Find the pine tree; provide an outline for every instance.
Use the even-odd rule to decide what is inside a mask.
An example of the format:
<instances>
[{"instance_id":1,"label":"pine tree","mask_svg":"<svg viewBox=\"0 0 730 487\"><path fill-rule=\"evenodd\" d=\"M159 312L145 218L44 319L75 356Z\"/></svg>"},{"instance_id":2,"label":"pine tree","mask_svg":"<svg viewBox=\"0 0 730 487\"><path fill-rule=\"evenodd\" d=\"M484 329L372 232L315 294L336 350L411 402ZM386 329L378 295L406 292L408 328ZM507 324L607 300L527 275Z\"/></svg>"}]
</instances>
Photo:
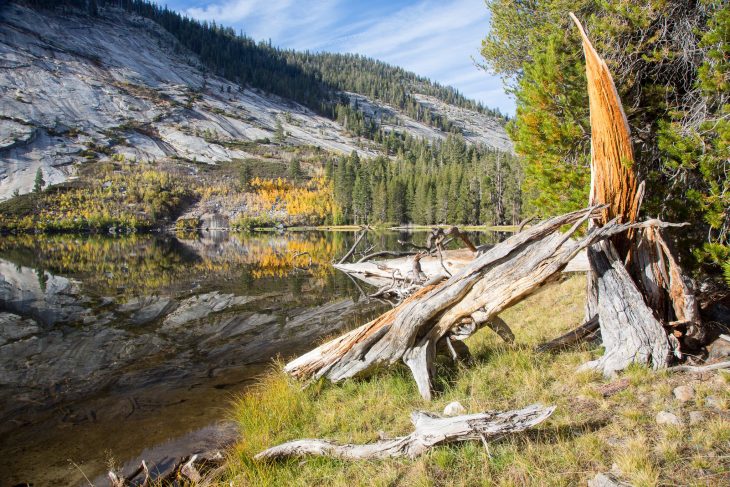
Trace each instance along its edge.
<instances>
[{"instance_id":1,"label":"pine tree","mask_svg":"<svg viewBox=\"0 0 730 487\"><path fill-rule=\"evenodd\" d=\"M282 143L286 140L286 135L282 124L280 120L276 119L275 130L275 139L278 143Z\"/></svg>"},{"instance_id":2,"label":"pine tree","mask_svg":"<svg viewBox=\"0 0 730 487\"><path fill-rule=\"evenodd\" d=\"M43 172L41 168L39 167L36 172L34 183L33 192L39 194L42 190L46 183L43 176Z\"/></svg>"},{"instance_id":3,"label":"pine tree","mask_svg":"<svg viewBox=\"0 0 730 487\"><path fill-rule=\"evenodd\" d=\"M296 181L302 177L302 171L300 161L298 157L293 157L289 163L288 173L289 177L292 181Z\"/></svg>"},{"instance_id":4,"label":"pine tree","mask_svg":"<svg viewBox=\"0 0 730 487\"><path fill-rule=\"evenodd\" d=\"M372 193L372 221L376 223L382 223L387 221L387 211L388 203L387 190L385 182L381 180L376 185Z\"/></svg>"},{"instance_id":5,"label":"pine tree","mask_svg":"<svg viewBox=\"0 0 730 487\"><path fill-rule=\"evenodd\" d=\"M249 188L249 185L252 178L252 172L251 167L248 161L244 161L241 166L239 177L240 182L244 189L245 190Z\"/></svg>"},{"instance_id":6,"label":"pine tree","mask_svg":"<svg viewBox=\"0 0 730 487\"><path fill-rule=\"evenodd\" d=\"M368 176L366 171L361 170L357 173L353 188L353 210L354 222L357 224L364 224L368 223L370 214L372 209L372 203Z\"/></svg>"}]
</instances>

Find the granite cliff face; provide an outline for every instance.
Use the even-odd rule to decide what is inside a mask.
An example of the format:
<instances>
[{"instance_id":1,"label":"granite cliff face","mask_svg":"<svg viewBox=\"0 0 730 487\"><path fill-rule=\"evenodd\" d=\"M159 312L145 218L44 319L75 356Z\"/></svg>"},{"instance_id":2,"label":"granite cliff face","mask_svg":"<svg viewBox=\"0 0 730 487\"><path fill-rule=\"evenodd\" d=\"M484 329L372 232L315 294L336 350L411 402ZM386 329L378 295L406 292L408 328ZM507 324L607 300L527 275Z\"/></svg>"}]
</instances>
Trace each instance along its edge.
<instances>
[{"instance_id":1,"label":"granite cliff face","mask_svg":"<svg viewBox=\"0 0 730 487\"><path fill-rule=\"evenodd\" d=\"M0 200L9 198L15 192L30 192L37 169L41 168L47 183L56 184L73 177L80 164L101 161L117 153L136 160L190 161L215 164L249 157L245 144L274 138L277 122L288 133L287 144L316 146L331 152L349 153L355 149L361 156L376 155L376 144L348 136L340 125L294 102L254 89L246 88L208 73L198 58L184 49L168 32L150 20L106 7L100 18L70 13L38 12L12 2L0 8ZM423 101L463 130L466 140L509 151L512 146L502 127L494 118L422 96ZM376 101L368 100L360 105L363 111L387 113L400 119L394 129L405 130L418 137L444 138L446 134L416 121Z\"/></svg>"}]
</instances>

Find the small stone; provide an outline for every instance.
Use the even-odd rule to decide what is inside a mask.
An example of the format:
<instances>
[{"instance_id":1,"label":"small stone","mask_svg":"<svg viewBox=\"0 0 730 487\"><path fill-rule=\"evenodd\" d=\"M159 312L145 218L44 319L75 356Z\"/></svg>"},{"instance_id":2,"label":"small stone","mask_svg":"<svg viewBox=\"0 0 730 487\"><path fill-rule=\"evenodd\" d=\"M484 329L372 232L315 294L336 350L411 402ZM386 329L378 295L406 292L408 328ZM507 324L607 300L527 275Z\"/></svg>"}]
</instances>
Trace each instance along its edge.
<instances>
[{"instance_id":1,"label":"small stone","mask_svg":"<svg viewBox=\"0 0 730 487\"><path fill-rule=\"evenodd\" d=\"M681 426L682 423L678 416L672 413L666 411L662 411L657 414L656 419L656 423L660 425L670 425Z\"/></svg>"},{"instance_id":2,"label":"small stone","mask_svg":"<svg viewBox=\"0 0 730 487\"><path fill-rule=\"evenodd\" d=\"M690 411L689 414L689 421L690 425L694 425L702 422L705 418L704 414L700 411Z\"/></svg>"},{"instance_id":3,"label":"small stone","mask_svg":"<svg viewBox=\"0 0 730 487\"><path fill-rule=\"evenodd\" d=\"M675 398L681 402L687 402L693 399L695 395L695 392L693 387L689 385L683 385L675 388L673 391Z\"/></svg>"},{"instance_id":4,"label":"small stone","mask_svg":"<svg viewBox=\"0 0 730 487\"><path fill-rule=\"evenodd\" d=\"M609 475L601 473L599 473L593 478L587 482L588 487L621 487L627 485L613 478Z\"/></svg>"},{"instance_id":5,"label":"small stone","mask_svg":"<svg viewBox=\"0 0 730 487\"><path fill-rule=\"evenodd\" d=\"M705 406L720 410L724 409L724 405L722 401L722 400L715 396L707 396L705 399Z\"/></svg>"},{"instance_id":6,"label":"small stone","mask_svg":"<svg viewBox=\"0 0 730 487\"><path fill-rule=\"evenodd\" d=\"M721 338L717 338L714 342L707 346L708 354L708 360L719 359L725 359L730 356L730 343L727 339Z\"/></svg>"},{"instance_id":7,"label":"small stone","mask_svg":"<svg viewBox=\"0 0 730 487\"><path fill-rule=\"evenodd\" d=\"M466 409L457 401L455 401L448 404L444 409L443 414L446 416L455 416L466 413Z\"/></svg>"}]
</instances>

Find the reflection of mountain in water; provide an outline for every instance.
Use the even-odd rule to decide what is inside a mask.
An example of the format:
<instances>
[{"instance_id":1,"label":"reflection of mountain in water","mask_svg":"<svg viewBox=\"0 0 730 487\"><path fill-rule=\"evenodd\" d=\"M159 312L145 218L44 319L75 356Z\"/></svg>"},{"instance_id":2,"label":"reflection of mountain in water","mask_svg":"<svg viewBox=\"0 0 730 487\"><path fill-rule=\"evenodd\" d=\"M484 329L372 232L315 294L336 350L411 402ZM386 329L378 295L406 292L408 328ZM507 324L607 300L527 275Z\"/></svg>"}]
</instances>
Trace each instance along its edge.
<instances>
[{"instance_id":1,"label":"reflection of mountain in water","mask_svg":"<svg viewBox=\"0 0 730 487\"><path fill-rule=\"evenodd\" d=\"M332 234L289 234L239 238L212 238L182 243L173 238L132 237L128 239L56 237L10 238L0 241L0 477L11 482L32 481L43 484L64 483L81 475L66 463L68 457L81 464L89 477L103 471L107 448L119 461L137 456L143 449L209 424L222 414L232 393L239 390L277 354L288 355L304 350L321 337L361 322L375 311L370 303L355 303L356 290L345 277L332 272L328 262L348 246L347 238Z\"/></svg>"}]
</instances>

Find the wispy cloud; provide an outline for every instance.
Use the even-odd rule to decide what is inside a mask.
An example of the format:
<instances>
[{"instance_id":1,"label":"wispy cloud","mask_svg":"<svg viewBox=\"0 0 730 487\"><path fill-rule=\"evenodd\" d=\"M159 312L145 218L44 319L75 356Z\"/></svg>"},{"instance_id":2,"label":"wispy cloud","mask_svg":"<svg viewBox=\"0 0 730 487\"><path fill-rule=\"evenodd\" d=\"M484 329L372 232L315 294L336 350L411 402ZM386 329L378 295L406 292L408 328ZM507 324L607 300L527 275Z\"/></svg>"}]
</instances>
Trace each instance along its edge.
<instances>
[{"instance_id":1,"label":"wispy cloud","mask_svg":"<svg viewBox=\"0 0 730 487\"><path fill-rule=\"evenodd\" d=\"M480 70L471 59L479 59L480 42L490 28L488 14L482 0L404 0L400 1L376 0L365 1L331 0L304 1L288 0L174 0L167 5L192 17L232 26L257 40L270 38L275 45L303 50L359 53L397 65L447 85L452 85L467 96L508 113L514 113L514 102L504 91L500 80Z\"/></svg>"}]
</instances>

